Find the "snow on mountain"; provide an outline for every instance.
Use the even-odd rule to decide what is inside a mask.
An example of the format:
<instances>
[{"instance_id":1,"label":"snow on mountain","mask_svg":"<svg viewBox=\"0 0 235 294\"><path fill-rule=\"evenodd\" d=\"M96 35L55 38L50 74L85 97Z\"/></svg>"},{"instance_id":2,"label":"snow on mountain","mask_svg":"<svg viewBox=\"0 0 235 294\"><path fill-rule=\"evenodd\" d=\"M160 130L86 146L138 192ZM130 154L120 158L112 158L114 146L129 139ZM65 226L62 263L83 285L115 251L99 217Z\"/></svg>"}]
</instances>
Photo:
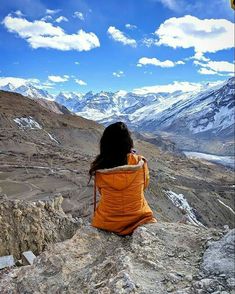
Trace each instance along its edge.
<instances>
[{"instance_id":1,"label":"snow on mountain","mask_svg":"<svg viewBox=\"0 0 235 294\"><path fill-rule=\"evenodd\" d=\"M106 125L115 121L120 120L127 122L133 129L147 131L151 132L164 131L172 132L177 134L198 135L196 136L212 134L211 135L227 136L232 134L234 123L234 110L235 78L230 78L227 82L202 84L200 87L189 89L178 89L167 92L165 88L159 87L159 93L156 88L153 93L143 93L120 91L115 93L102 91L98 93L89 92L84 95L72 92L60 92L54 99L55 102L59 103L78 115L101 123ZM28 84L17 87L9 83L0 89L8 91L13 91L31 97L36 98L53 99L53 97L47 91L40 89Z\"/></svg>"},{"instance_id":2,"label":"snow on mountain","mask_svg":"<svg viewBox=\"0 0 235 294\"><path fill-rule=\"evenodd\" d=\"M1 87L0 86L1 90L7 91L11 91L14 92L16 88L15 86L10 83L9 83L5 85Z\"/></svg>"},{"instance_id":3,"label":"snow on mountain","mask_svg":"<svg viewBox=\"0 0 235 294\"><path fill-rule=\"evenodd\" d=\"M13 119L16 124L20 127L23 128L38 129L42 129L41 125L30 116L29 117L25 117L17 118Z\"/></svg>"},{"instance_id":4,"label":"snow on mountain","mask_svg":"<svg viewBox=\"0 0 235 294\"><path fill-rule=\"evenodd\" d=\"M72 111L76 112L74 111L76 110L76 106L80 101L81 103L82 95L83 94L77 93L72 93L74 92L65 93L61 92L56 96L55 101L58 103L65 106Z\"/></svg>"},{"instance_id":5,"label":"snow on mountain","mask_svg":"<svg viewBox=\"0 0 235 294\"><path fill-rule=\"evenodd\" d=\"M34 98L39 98L51 100L55 100L53 99L55 98L46 91L42 89L40 89L32 85L33 84L26 83L20 86L17 86L10 83L0 87L1 90L15 92L27 97Z\"/></svg>"},{"instance_id":6,"label":"snow on mountain","mask_svg":"<svg viewBox=\"0 0 235 294\"><path fill-rule=\"evenodd\" d=\"M179 100L172 98L167 106L164 104L158 105L151 105L149 108L141 109L135 112L130 120L138 127L150 131L155 131L158 129L165 131L170 131L176 133L183 134L187 133L207 136L209 133L223 136L230 135L234 126L234 101L235 89L234 78L232 78L227 82L222 85L218 85L195 94L188 95L185 97L181 95Z\"/></svg>"}]
</instances>

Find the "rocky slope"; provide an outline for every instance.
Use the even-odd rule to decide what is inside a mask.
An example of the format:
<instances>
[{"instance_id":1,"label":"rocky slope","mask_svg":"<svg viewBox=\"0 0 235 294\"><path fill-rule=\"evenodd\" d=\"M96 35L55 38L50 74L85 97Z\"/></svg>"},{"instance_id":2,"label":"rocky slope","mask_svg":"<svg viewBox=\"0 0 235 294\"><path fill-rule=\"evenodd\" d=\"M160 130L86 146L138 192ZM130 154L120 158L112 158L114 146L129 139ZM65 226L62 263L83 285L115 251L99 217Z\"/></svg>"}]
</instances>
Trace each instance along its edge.
<instances>
[{"instance_id":1,"label":"rocky slope","mask_svg":"<svg viewBox=\"0 0 235 294\"><path fill-rule=\"evenodd\" d=\"M230 293L235 290L234 267L233 261L234 257L234 242L235 230L231 231L221 239L223 233L217 230L200 228L190 225L160 222L142 226L136 229L132 236L122 237L93 228L88 225L83 225L72 238L66 241L47 246L46 250L35 260L33 265L20 268L12 269L6 273L2 273L0 281L0 292L5 294L16 293L108 293L140 293L160 293L194 294L205 293ZM214 243L211 241L221 240Z\"/></svg>"}]
</instances>

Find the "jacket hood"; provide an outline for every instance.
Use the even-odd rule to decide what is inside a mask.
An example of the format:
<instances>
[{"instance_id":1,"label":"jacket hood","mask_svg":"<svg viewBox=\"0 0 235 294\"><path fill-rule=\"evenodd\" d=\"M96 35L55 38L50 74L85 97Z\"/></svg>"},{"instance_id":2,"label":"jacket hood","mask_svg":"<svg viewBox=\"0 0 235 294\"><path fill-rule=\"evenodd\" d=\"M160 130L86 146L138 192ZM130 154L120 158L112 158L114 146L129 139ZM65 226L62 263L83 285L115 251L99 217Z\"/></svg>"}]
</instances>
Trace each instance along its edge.
<instances>
[{"instance_id":1,"label":"jacket hood","mask_svg":"<svg viewBox=\"0 0 235 294\"><path fill-rule=\"evenodd\" d=\"M145 158L139 155L133 154L128 154L128 164L126 165L116 167L107 169L100 169L96 171L97 178L97 182L98 186L102 185L103 186L108 186L114 189L118 190L122 190L128 187L135 179L138 173L143 167L145 162Z\"/></svg>"}]
</instances>

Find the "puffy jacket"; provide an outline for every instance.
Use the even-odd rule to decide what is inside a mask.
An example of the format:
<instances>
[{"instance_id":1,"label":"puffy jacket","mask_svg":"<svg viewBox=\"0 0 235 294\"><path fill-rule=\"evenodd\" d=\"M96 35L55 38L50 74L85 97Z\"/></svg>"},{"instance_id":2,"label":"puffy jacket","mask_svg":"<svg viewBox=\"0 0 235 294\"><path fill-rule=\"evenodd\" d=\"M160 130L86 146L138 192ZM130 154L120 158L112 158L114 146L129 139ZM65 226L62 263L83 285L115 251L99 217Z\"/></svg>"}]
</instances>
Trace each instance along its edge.
<instances>
[{"instance_id":1,"label":"puffy jacket","mask_svg":"<svg viewBox=\"0 0 235 294\"><path fill-rule=\"evenodd\" d=\"M101 169L96 171L95 180L95 185L98 189L100 194L100 200L94 214L92 221L92 226L102 229L114 232L120 235L126 235L132 233L134 229L143 224L156 221L150 208L144 196L144 189L148 186L149 180L149 172L146 161L142 156L134 154L128 154L128 164L126 165L116 167L107 169Z\"/></svg>"}]
</instances>

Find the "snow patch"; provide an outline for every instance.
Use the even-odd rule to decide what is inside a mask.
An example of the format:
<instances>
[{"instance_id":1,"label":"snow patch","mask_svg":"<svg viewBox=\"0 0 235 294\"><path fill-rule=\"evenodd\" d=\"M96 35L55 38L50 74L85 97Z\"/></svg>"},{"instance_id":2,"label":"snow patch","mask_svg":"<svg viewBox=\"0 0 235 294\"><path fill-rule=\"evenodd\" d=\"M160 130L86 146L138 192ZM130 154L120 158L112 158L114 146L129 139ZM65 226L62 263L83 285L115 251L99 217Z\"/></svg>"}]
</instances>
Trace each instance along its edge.
<instances>
[{"instance_id":1,"label":"snow patch","mask_svg":"<svg viewBox=\"0 0 235 294\"><path fill-rule=\"evenodd\" d=\"M58 144L60 144L50 133L46 132L51 140L57 143Z\"/></svg>"},{"instance_id":2,"label":"snow patch","mask_svg":"<svg viewBox=\"0 0 235 294\"><path fill-rule=\"evenodd\" d=\"M230 207L224 203L224 202L219 199L217 199L219 203L220 203L227 208L235 215L235 211Z\"/></svg>"},{"instance_id":3,"label":"snow patch","mask_svg":"<svg viewBox=\"0 0 235 294\"><path fill-rule=\"evenodd\" d=\"M166 196L171 200L173 204L181 210L185 212L189 221L193 224L197 226L205 226L200 222L198 221L194 213L193 209L189 204L187 200L184 196L183 194L176 194L175 192L171 191L165 191Z\"/></svg>"},{"instance_id":4,"label":"snow patch","mask_svg":"<svg viewBox=\"0 0 235 294\"><path fill-rule=\"evenodd\" d=\"M196 127L195 128L191 127L191 129L193 132L194 133L198 133L207 131L211 129L216 129L219 131L220 131L232 125L233 125L234 119L234 110L233 108L229 109L229 108L224 106L218 109L218 112L215 113L213 117L213 120L211 121L210 122L208 118L201 118L199 122L199 125Z\"/></svg>"},{"instance_id":5,"label":"snow patch","mask_svg":"<svg viewBox=\"0 0 235 294\"><path fill-rule=\"evenodd\" d=\"M30 116L29 117L25 117L17 118L13 119L16 124L20 127L24 128L37 129L42 129L41 125Z\"/></svg>"}]
</instances>

